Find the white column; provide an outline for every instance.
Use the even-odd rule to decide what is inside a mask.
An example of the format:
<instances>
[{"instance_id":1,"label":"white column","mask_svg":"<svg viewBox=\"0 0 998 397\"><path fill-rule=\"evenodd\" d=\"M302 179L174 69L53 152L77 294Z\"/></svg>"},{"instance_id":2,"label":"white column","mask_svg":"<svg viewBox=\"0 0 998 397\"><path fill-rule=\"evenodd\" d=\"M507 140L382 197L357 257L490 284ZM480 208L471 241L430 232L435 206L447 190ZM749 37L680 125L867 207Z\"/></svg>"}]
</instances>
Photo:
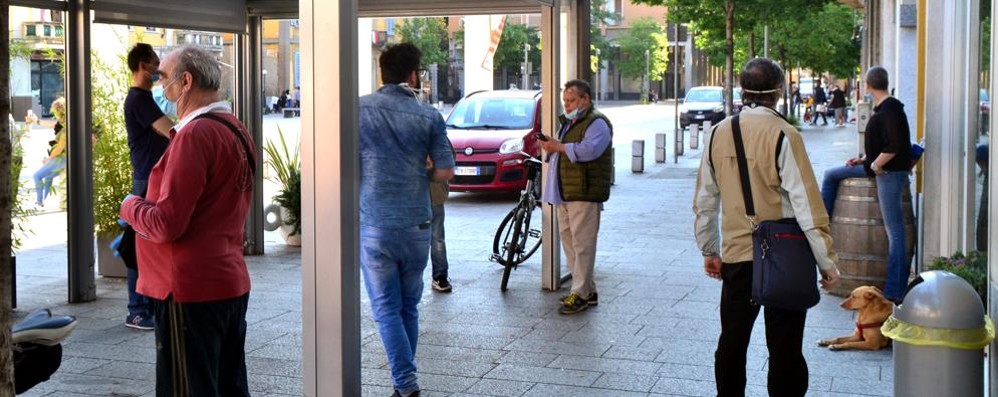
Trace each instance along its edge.
<instances>
[{"instance_id":1,"label":"white column","mask_svg":"<svg viewBox=\"0 0 998 397\"><path fill-rule=\"evenodd\" d=\"M559 0L554 0L553 7L542 6L541 26L542 66L541 74L542 96L542 130L547 134L552 135L557 133L557 117L561 112L560 99L562 46L560 37L562 23ZM544 290L556 290L560 288L561 270L561 246L556 214L550 204L542 204L542 276L541 285ZM547 173L549 165L545 163L541 172ZM542 178L542 183L550 183L546 178Z\"/></svg>"},{"instance_id":2,"label":"white column","mask_svg":"<svg viewBox=\"0 0 998 397\"><path fill-rule=\"evenodd\" d=\"M359 95L363 96L372 93L376 88L376 75L374 72L375 62L373 58L372 40L373 20L369 18L360 18L358 21L358 33L357 37L358 49L358 76L357 80L358 84Z\"/></svg>"},{"instance_id":3,"label":"white column","mask_svg":"<svg viewBox=\"0 0 998 397\"><path fill-rule=\"evenodd\" d=\"M898 39L896 57L897 72L894 85L897 89L894 95L906 105L906 110L913 139L916 135L916 123L917 77L918 56L917 49L918 44L917 33L918 26L904 26L907 14L913 12L912 18L917 19L917 6L915 0L903 0L898 2L896 32Z\"/></svg>"},{"instance_id":4,"label":"white column","mask_svg":"<svg viewBox=\"0 0 998 397\"><path fill-rule=\"evenodd\" d=\"M925 122L926 148L924 166L923 261L943 255L950 255L959 250L966 252L973 244L974 163L968 153L974 150L974 142L969 138L976 126L978 74L979 66L978 19L978 0L954 0L945 2L929 1L926 6L926 53L925 80ZM936 58L947 62L934 62Z\"/></svg>"},{"instance_id":5,"label":"white column","mask_svg":"<svg viewBox=\"0 0 998 397\"><path fill-rule=\"evenodd\" d=\"M302 261L303 395L311 397L361 396L360 329L360 281L358 265L359 233L358 206L359 196L358 90L357 1L300 0L302 75L301 137L302 169Z\"/></svg>"},{"instance_id":6,"label":"white column","mask_svg":"<svg viewBox=\"0 0 998 397\"><path fill-rule=\"evenodd\" d=\"M491 40L490 16L486 15L465 16L464 70L464 95L481 90L493 90L493 72L484 68L483 63L489 48Z\"/></svg>"}]
</instances>

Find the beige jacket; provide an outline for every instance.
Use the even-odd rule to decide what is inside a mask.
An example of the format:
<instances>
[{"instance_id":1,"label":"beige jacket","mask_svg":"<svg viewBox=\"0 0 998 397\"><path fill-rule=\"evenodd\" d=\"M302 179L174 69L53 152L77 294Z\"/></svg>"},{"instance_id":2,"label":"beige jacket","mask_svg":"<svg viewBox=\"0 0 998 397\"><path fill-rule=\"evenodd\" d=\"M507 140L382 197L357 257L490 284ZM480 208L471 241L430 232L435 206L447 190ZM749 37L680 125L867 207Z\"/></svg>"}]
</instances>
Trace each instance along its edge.
<instances>
[{"instance_id":1,"label":"beige jacket","mask_svg":"<svg viewBox=\"0 0 998 397\"><path fill-rule=\"evenodd\" d=\"M825 270L834 268L837 261L829 231L829 221L801 135L796 129L787 123L772 109L761 107L745 108L741 112L741 129L748 164L757 222L795 217L808 239L820 268ZM746 215L731 125L731 117L718 124L706 145L699 170L693 209L696 216L695 229L697 243L703 252L719 252L724 263L731 263L752 261L752 224ZM720 252L717 246L724 235Z\"/></svg>"}]
</instances>

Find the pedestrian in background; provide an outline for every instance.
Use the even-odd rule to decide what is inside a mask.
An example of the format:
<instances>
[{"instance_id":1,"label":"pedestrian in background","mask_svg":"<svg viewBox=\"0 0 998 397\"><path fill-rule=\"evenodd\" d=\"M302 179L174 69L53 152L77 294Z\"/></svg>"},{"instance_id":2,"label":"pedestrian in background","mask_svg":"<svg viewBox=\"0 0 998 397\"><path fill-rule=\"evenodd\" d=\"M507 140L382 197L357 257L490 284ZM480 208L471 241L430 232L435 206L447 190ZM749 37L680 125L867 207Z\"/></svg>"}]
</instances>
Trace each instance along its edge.
<instances>
[{"instance_id":1,"label":"pedestrian in background","mask_svg":"<svg viewBox=\"0 0 998 397\"><path fill-rule=\"evenodd\" d=\"M66 125L66 105L64 97L60 97L51 104L50 110L56 118L56 122L54 130L54 140L49 142L50 148L47 155L42 161L42 166L33 175L36 192L36 201L35 206L39 209L44 208L44 202L51 190L54 179L57 176L65 169L66 163L66 152L67 140L65 127Z\"/></svg>"},{"instance_id":2,"label":"pedestrian in background","mask_svg":"<svg viewBox=\"0 0 998 397\"><path fill-rule=\"evenodd\" d=\"M846 121L846 114L847 110L845 97L845 93L838 84L833 84L831 90L831 95L830 108L834 109L835 121L835 127L845 127Z\"/></svg>"},{"instance_id":3,"label":"pedestrian in background","mask_svg":"<svg viewBox=\"0 0 998 397\"><path fill-rule=\"evenodd\" d=\"M594 276L596 253L602 205L609 198L613 167L611 154L612 148L612 125L607 117L593 107L591 87L588 82L581 80L571 80L564 85L563 100L566 114L560 117L561 128L557 136L540 141L542 149L548 153L548 182L543 185L542 201L553 205L558 217L559 230L562 243L572 275L571 293L561 299L560 314L576 314L598 304L598 297Z\"/></svg>"},{"instance_id":4,"label":"pedestrian in background","mask_svg":"<svg viewBox=\"0 0 998 397\"><path fill-rule=\"evenodd\" d=\"M432 237L430 254L432 267L432 290L447 293L452 292L452 286L449 280L449 266L446 247L444 222L445 218L445 203L449 195L449 181L431 181L429 189L431 197L432 217L431 221ZM433 160L428 158L428 169L434 169ZM448 139L448 143L453 154L453 147Z\"/></svg>"},{"instance_id":5,"label":"pedestrian in background","mask_svg":"<svg viewBox=\"0 0 998 397\"><path fill-rule=\"evenodd\" d=\"M359 102L360 152L360 259L364 282L382 343L386 352L396 397L418 397L420 393L415 362L415 355L419 334L418 307L423 291L423 274L427 264L431 243L431 221L430 182L448 181L453 175L454 155L446 135L445 123L439 111L419 101L419 68L421 57L419 49L409 42L390 47L380 55L379 64L384 84L377 92L361 97ZM435 168L426 169L427 157Z\"/></svg>"},{"instance_id":6,"label":"pedestrian in background","mask_svg":"<svg viewBox=\"0 0 998 397\"><path fill-rule=\"evenodd\" d=\"M754 324L761 307L751 301L753 266L753 247L752 234L755 223L786 218L796 218L810 245L822 275L822 286L828 288L837 283L839 277L829 229L829 219L823 208L811 165L800 133L774 110L784 88L784 71L772 60L757 57L747 63L740 75L744 107L737 117L724 119L717 127L706 147L700 165L694 200L696 241L702 252L705 275L722 281L720 309L721 331L715 355L714 370L718 397L745 396L747 352ZM770 396L803 397L808 389L808 368L802 350L806 312L765 307L766 338L769 355L768 391ZM754 222L747 217L741 181L743 172L755 188L749 193L755 203L756 217ZM733 130L735 121L739 123L745 153L751 166L747 170L739 168Z\"/></svg>"},{"instance_id":7,"label":"pedestrian in background","mask_svg":"<svg viewBox=\"0 0 998 397\"><path fill-rule=\"evenodd\" d=\"M903 104L888 92L889 81L886 69L875 65L867 71L865 78L866 90L873 98L873 114L868 121L864 138L865 156L849 159L844 166L830 168L825 172L821 192L827 212L831 217L840 182L848 178L876 177L877 194L889 242L887 278L883 292L886 298L899 303L906 288L910 271L910 264L906 252L906 238L904 228L904 213L902 203L903 191L908 188L910 171L912 166L912 147L909 127Z\"/></svg>"},{"instance_id":8,"label":"pedestrian in background","mask_svg":"<svg viewBox=\"0 0 998 397\"><path fill-rule=\"evenodd\" d=\"M124 118L128 141L132 171L132 187L131 194L140 197L146 197L149 176L153 167L161 158L169 144L170 132L174 124L161 110L152 93L153 84L159 81L160 75L159 68L161 60L149 44L138 43L127 54L127 64L131 73L131 85L123 106ZM125 321L127 327L143 330L154 330L154 322L148 298L136 292L136 287L139 276L136 264L132 263L127 269L128 307L128 314ZM127 233L125 237L132 239L127 243L134 248L134 233Z\"/></svg>"},{"instance_id":9,"label":"pedestrian in background","mask_svg":"<svg viewBox=\"0 0 998 397\"><path fill-rule=\"evenodd\" d=\"M150 298L155 319L156 369L156 393L158 397L181 396L250 396L245 360L246 316L249 300L250 278L243 256L244 224L251 202L256 161L252 136L231 112L231 106L220 98L219 89L222 80L221 65L213 54L196 45L186 45L166 55L160 67L166 99L176 103L180 119L166 152L150 172L146 198L130 195L121 203L120 216L133 227L139 236L136 245L140 275L136 291Z\"/></svg>"},{"instance_id":10,"label":"pedestrian in background","mask_svg":"<svg viewBox=\"0 0 998 397\"><path fill-rule=\"evenodd\" d=\"M821 84L821 79L816 79L812 95L815 111L814 117L812 121L812 125L816 126L818 116L822 117L823 126L827 126L827 105L828 99L825 91Z\"/></svg>"}]
</instances>

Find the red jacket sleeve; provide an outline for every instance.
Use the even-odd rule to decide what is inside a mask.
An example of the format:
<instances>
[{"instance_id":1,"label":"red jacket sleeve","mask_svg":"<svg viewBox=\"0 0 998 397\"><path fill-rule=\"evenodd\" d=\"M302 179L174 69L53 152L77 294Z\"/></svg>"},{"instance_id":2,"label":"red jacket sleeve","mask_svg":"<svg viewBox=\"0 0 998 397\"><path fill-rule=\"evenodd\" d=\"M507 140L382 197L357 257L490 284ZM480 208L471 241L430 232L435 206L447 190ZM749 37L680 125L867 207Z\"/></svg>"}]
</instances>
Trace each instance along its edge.
<instances>
[{"instance_id":1,"label":"red jacket sleeve","mask_svg":"<svg viewBox=\"0 0 998 397\"><path fill-rule=\"evenodd\" d=\"M212 146L209 142L204 142L209 134L194 132L196 125L191 125L187 132L175 136L164 156L165 164L156 165L164 167L157 197L154 202L137 198L126 201L121 207L120 216L134 228L136 232L157 243L173 242L186 232L196 205L204 190L207 179L209 154L206 149Z\"/></svg>"}]
</instances>

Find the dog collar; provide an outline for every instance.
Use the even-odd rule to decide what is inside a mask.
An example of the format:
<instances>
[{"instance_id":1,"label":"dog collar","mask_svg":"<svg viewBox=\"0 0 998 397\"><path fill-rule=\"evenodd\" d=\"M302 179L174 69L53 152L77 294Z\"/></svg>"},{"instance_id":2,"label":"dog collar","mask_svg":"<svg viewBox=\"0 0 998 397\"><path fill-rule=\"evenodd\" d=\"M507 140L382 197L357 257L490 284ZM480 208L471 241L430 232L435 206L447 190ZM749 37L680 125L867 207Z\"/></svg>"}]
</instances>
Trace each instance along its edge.
<instances>
[{"instance_id":1,"label":"dog collar","mask_svg":"<svg viewBox=\"0 0 998 397\"><path fill-rule=\"evenodd\" d=\"M856 327L860 337L862 341L866 341L862 331L865 329L876 328L880 328L883 324L883 322L879 322L877 323L866 323L862 324L860 323L856 323Z\"/></svg>"}]
</instances>

